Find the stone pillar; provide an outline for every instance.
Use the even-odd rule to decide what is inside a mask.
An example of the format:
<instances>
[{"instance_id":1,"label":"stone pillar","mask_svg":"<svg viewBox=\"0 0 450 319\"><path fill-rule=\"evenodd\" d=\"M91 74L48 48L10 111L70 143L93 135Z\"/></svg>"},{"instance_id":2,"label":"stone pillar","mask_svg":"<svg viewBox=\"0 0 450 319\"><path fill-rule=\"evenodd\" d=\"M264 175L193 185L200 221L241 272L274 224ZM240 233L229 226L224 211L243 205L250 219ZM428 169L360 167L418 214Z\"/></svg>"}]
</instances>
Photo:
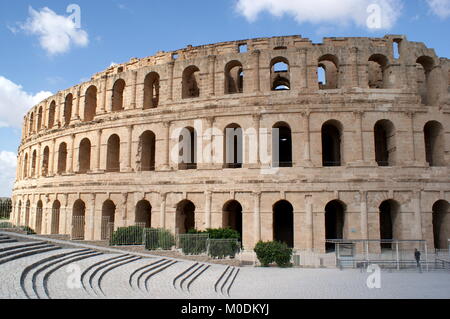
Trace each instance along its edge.
<instances>
[{"instance_id":1,"label":"stone pillar","mask_svg":"<svg viewBox=\"0 0 450 319\"><path fill-rule=\"evenodd\" d=\"M211 210L212 192L210 191L206 191L205 194L205 229L211 228Z\"/></svg>"},{"instance_id":2,"label":"stone pillar","mask_svg":"<svg viewBox=\"0 0 450 319\"><path fill-rule=\"evenodd\" d=\"M209 146L209 155L208 153L209 159L206 161L208 168L213 168L216 163L214 160L214 125L215 117L207 117L206 119L208 127L207 128L208 135L209 139L208 144L209 142L208 148Z\"/></svg>"},{"instance_id":3,"label":"stone pillar","mask_svg":"<svg viewBox=\"0 0 450 319\"><path fill-rule=\"evenodd\" d=\"M36 178L40 178L41 176L41 143L38 143L37 151L37 155L35 167L35 174Z\"/></svg>"},{"instance_id":4,"label":"stone pillar","mask_svg":"<svg viewBox=\"0 0 450 319\"><path fill-rule=\"evenodd\" d=\"M308 87L307 64L307 50L303 48L302 48L300 49L299 50L299 64L301 71L300 70L301 76L300 88L304 89Z\"/></svg>"},{"instance_id":5,"label":"stone pillar","mask_svg":"<svg viewBox=\"0 0 450 319\"><path fill-rule=\"evenodd\" d=\"M414 191L413 194L412 200L414 212L414 225L415 225L414 229L414 233L415 239L421 240L423 239L422 226L421 205L421 195L420 191Z\"/></svg>"},{"instance_id":6,"label":"stone pillar","mask_svg":"<svg viewBox=\"0 0 450 319\"><path fill-rule=\"evenodd\" d=\"M356 47L351 47L350 50L350 65L348 69L350 71L350 75L349 80L350 87L361 87L359 86L358 65L358 48Z\"/></svg>"},{"instance_id":7,"label":"stone pillar","mask_svg":"<svg viewBox=\"0 0 450 319\"><path fill-rule=\"evenodd\" d=\"M131 102L130 109L134 109L136 108L137 94L137 77L138 73L137 71L133 71L132 73L132 77L133 81L131 86L132 94L132 98Z\"/></svg>"},{"instance_id":8,"label":"stone pillar","mask_svg":"<svg viewBox=\"0 0 450 319\"><path fill-rule=\"evenodd\" d=\"M252 119L253 117L253 126L255 129L255 141L256 145L255 146L256 158L254 158L255 162L256 163L252 163L253 158L250 158L250 154L248 154L249 167L253 164L257 166L258 167L260 167L261 163L260 152L260 128L261 114L253 114ZM248 149L251 150L250 145L249 145Z\"/></svg>"},{"instance_id":9,"label":"stone pillar","mask_svg":"<svg viewBox=\"0 0 450 319\"><path fill-rule=\"evenodd\" d=\"M209 57L208 55L209 73L209 84L210 88L209 93L210 96L214 96L215 94L215 68L216 56L214 55L210 55Z\"/></svg>"},{"instance_id":10,"label":"stone pillar","mask_svg":"<svg viewBox=\"0 0 450 319\"><path fill-rule=\"evenodd\" d=\"M311 155L310 134L310 111L306 111L301 113L303 120L304 134L305 146L303 159L304 161L304 166L312 166Z\"/></svg>"},{"instance_id":11,"label":"stone pillar","mask_svg":"<svg viewBox=\"0 0 450 319\"><path fill-rule=\"evenodd\" d=\"M103 100L100 108L100 112L98 113L102 114L106 112L107 104L107 93L108 89L107 88L108 82L108 78L105 74L105 76L103 76Z\"/></svg>"},{"instance_id":12,"label":"stone pillar","mask_svg":"<svg viewBox=\"0 0 450 319\"><path fill-rule=\"evenodd\" d=\"M367 198L367 192L365 191L361 191L360 194L360 206L361 214L360 219L361 235L361 239L369 239L368 230L368 219Z\"/></svg>"},{"instance_id":13,"label":"stone pillar","mask_svg":"<svg viewBox=\"0 0 450 319\"><path fill-rule=\"evenodd\" d=\"M74 142L75 138L75 134L71 134L70 144L68 146L68 173L71 174L74 172L74 168L73 170L74 164L74 159L75 147Z\"/></svg>"},{"instance_id":14,"label":"stone pillar","mask_svg":"<svg viewBox=\"0 0 450 319\"><path fill-rule=\"evenodd\" d=\"M174 77L174 65L175 63L176 62L172 61L167 64L169 68L169 83L168 88L169 86L168 99L169 101L173 101L173 95Z\"/></svg>"},{"instance_id":15,"label":"stone pillar","mask_svg":"<svg viewBox=\"0 0 450 319\"><path fill-rule=\"evenodd\" d=\"M68 220L69 220L68 216L67 216L69 212L68 205L68 194L63 194L63 199L62 199L60 215L62 214L62 225L61 234L69 234ZM61 220L60 223L61 225Z\"/></svg>"},{"instance_id":16,"label":"stone pillar","mask_svg":"<svg viewBox=\"0 0 450 319\"><path fill-rule=\"evenodd\" d=\"M312 195L305 195L305 214L306 242L306 248L310 251L314 250L313 222L312 201Z\"/></svg>"},{"instance_id":17,"label":"stone pillar","mask_svg":"<svg viewBox=\"0 0 450 319\"><path fill-rule=\"evenodd\" d=\"M132 170L131 164L132 160L132 141L133 125L131 125L127 127L128 138L127 145L126 163L125 172L131 172Z\"/></svg>"},{"instance_id":18,"label":"stone pillar","mask_svg":"<svg viewBox=\"0 0 450 319\"><path fill-rule=\"evenodd\" d=\"M259 92L261 91L260 82L260 56L261 52L259 50L255 50L251 52L252 56L254 73L253 72L253 77L254 78L250 79L254 84L254 92L258 93Z\"/></svg>"},{"instance_id":19,"label":"stone pillar","mask_svg":"<svg viewBox=\"0 0 450 319\"><path fill-rule=\"evenodd\" d=\"M409 111L406 113L410 120L410 126L411 144L411 161L414 166L416 163L415 141L414 126L414 121L415 113L411 111Z\"/></svg>"},{"instance_id":20,"label":"stone pillar","mask_svg":"<svg viewBox=\"0 0 450 319\"><path fill-rule=\"evenodd\" d=\"M254 244L258 243L261 239L261 215L260 206L261 196L261 192L255 192L253 193L254 201Z\"/></svg>"},{"instance_id":21,"label":"stone pillar","mask_svg":"<svg viewBox=\"0 0 450 319\"><path fill-rule=\"evenodd\" d=\"M100 172L101 156L101 146L102 130L98 130L97 133L97 147L96 151L97 151L96 165L95 170L96 172Z\"/></svg>"},{"instance_id":22,"label":"stone pillar","mask_svg":"<svg viewBox=\"0 0 450 319\"><path fill-rule=\"evenodd\" d=\"M170 128L171 122L169 121L165 121L167 122L163 122L165 136L164 145L164 160L162 170L170 170Z\"/></svg>"},{"instance_id":23,"label":"stone pillar","mask_svg":"<svg viewBox=\"0 0 450 319\"><path fill-rule=\"evenodd\" d=\"M55 164L55 141L56 143L55 139L52 139L51 150L50 157L49 159L50 163L48 171L48 175L51 176L52 176L56 175Z\"/></svg>"},{"instance_id":24,"label":"stone pillar","mask_svg":"<svg viewBox=\"0 0 450 319\"><path fill-rule=\"evenodd\" d=\"M73 111L74 113L73 120L80 120L80 106L81 92L81 88L79 87L77 88L76 97L76 103L75 107Z\"/></svg>"},{"instance_id":25,"label":"stone pillar","mask_svg":"<svg viewBox=\"0 0 450 319\"><path fill-rule=\"evenodd\" d=\"M128 202L128 193L123 193L122 196L121 208L120 217L121 217L120 224L114 226L116 227L120 226L125 227L127 226L127 222L128 212L127 208Z\"/></svg>"},{"instance_id":26,"label":"stone pillar","mask_svg":"<svg viewBox=\"0 0 450 319\"><path fill-rule=\"evenodd\" d=\"M96 211L95 207L96 195L97 194L93 193L91 194L90 195L89 204L90 208L89 221L89 240L94 240L95 238L95 219Z\"/></svg>"},{"instance_id":27,"label":"stone pillar","mask_svg":"<svg viewBox=\"0 0 450 319\"><path fill-rule=\"evenodd\" d=\"M160 228L166 229L166 205L167 193L161 192L160 195L161 200L160 209Z\"/></svg>"},{"instance_id":28,"label":"stone pillar","mask_svg":"<svg viewBox=\"0 0 450 319\"><path fill-rule=\"evenodd\" d=\"M359 164L362 164L364 161L364 153L363 136L363 132L362 121L364 114L364 112L360 111L354 111L355 121L355 134L354 132L355 150L354 148L353 152L355 155L354 161Z\"/></svg>"}]
</instances>

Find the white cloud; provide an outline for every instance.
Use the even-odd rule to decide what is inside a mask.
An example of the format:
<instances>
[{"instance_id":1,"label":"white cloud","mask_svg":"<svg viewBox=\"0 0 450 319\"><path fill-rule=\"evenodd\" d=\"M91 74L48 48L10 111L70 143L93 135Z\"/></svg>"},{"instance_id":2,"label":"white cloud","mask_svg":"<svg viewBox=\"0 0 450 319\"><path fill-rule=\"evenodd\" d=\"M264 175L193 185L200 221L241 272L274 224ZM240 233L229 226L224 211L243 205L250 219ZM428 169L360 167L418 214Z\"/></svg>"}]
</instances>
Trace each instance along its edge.
<instances>
[{"instance_id":1,"label":"white cloud","mask_svg":"<svg viewBox=\"0 0 450 319\"><path fill-rule=\"evenodd\" d=\"M18 85L4 77L0 75L0 127L12 127L21 128L23 120L23 117L29 109L51 95L51 92L42 91L34 95L28 93L23 90L22 86Z\"/></svg>"},{"instance_id":2,"label":"white cloud","mask_svg":"<svg viewBox=\"0 0 450 319\"><path fill-rule=\"evenodd\" d=\"M11 197L12 189L16 174L17 157L15 153L11 152L4 151L0 151L0 197Z\"/></svg>"},{"instance_id":3,"label":"white cloud","mask_svg":"<svg viewBox=\"0 0 450 319\"><path fill-rule=\"evenodd\" d=\"M429 6L432 13L443 19L448 18L450 17L450 0L426 0Z\"/></svg>"},{"instance_id":4,"label":"white cloud","mask_svg":"<svg viewBox=\"0 0 450 319\"><path fill-rule=\"evenodd\" d=\"M388 29L392 27L399 17L402 9L402 0L315 0L238 0L236 6L236 10L251 22L256 20L259 14L263 12L267 12L277 17L281 17L285 15L293 16L298 23L311 23L315 24L324 23L328 23L334 25L346 25L352 23L362 27L367 27L367 20L370 14L368 11L369 6L375 4L379 6L381 15L381 29Z\"/></svg>"},{"instance_id":5,"label":"white cloud","mask_svg":"<svg viewBox=\"0 0 450 319\"><path fill-rule=\"evenodd\" d=\"M31 34L38 36L41 47L51 55L61 54L70 50L72 44L77 46L84 47L88 45L89 41L87 32L77 27L75 21L70 17L59 15L47 7L37 11L30 7L29 12L30 16L21 28Z\"/></svg>"}]
</instances>

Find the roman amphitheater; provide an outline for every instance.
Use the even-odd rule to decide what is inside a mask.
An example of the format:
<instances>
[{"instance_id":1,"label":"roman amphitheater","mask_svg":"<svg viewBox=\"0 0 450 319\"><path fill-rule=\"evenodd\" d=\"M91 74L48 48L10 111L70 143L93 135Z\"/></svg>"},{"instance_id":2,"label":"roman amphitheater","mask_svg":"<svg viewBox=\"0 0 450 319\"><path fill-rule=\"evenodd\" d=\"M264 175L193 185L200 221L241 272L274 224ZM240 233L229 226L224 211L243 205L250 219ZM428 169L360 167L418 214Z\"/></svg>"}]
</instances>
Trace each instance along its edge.
<instances>
[{"instance_id":1,"label":"roman amphitheater","mask_svg":"<svg viewBox=\"0 0 450 319\"><path fill-rule=\"evenodd\" d=\"M406 240L426 240L428 248L446 248L450 234L449 202L450 198L450 59L438 57L434 50L399 35L388 35L382 38L325 38L321 44L299 36L262 38L185 48L172 52L159 52L151 57L131 60L96 74L88 81L57 93L32 108L24 117L22 141L18 151L17 179L14 187L12 220L18 225L29 225L39 234L65 234L76 240L107 240L110 228L138 225L183 233L192 228L200 229L230 227L241 232L244 249L251 250L258 241L281 240L295 248L323 253L328 248L327 240L341 239Z\"/></svg>"}]
</instances>

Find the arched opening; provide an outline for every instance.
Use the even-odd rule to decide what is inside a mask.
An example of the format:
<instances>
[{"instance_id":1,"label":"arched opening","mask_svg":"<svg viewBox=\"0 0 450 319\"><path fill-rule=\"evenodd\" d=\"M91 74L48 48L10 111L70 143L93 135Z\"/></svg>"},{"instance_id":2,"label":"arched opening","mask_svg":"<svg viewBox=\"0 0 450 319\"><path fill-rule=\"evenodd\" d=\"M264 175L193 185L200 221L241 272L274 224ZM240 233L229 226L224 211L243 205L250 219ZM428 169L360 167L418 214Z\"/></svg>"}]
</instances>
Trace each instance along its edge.
<instances>
[{"instance_id":1,"label":"arched opening","mask_svg":"<svg viewBox=\"0 0 450 319\"><path fill-rule=\"evenodd\" d=\"M450 206L448 202L444 200L438 200L433 206L433 212L432 221L433 225L434 245L435 249L441 249L445 250L448 249L449 242L448 241L450 238Z\"/></svg>"},{"instance_id":2,"label":"arched opening","mask_svg":"<svg viewBox=\"0 0 450 319\"><path fill-rule=\"evenodd\" d=\"M115 82L115 83L113 87L112 102L112 111L115 112L121 111L124 109L123 104L124 91L126 84L124 80L120 79Z\"/></svg>"},{"instance_id":3,"label":"arched opening","mask_svg":"<svg viewBox=\"0 0 450 319\"><path fill-rule=\"evenodd\" d=\"M29 199L26 203L25 212L25 221L24 226L31 226L29 225L30 221L30 209L31 203L30 205L30 201Z\"/></svg>"},{"instance_id":4,"label":"arched opening","mask_svg":"<svg viewBox=\"0 0 450 319\"><path fill-rule=\"evenodd\" d=\"M380 89L387 88L387 75L385 71L388 65L388 60L386 56L379 54L374 54L369 58L368 67L368 82L369 88L374 89Z\"/></svg>"},{"instance_id":5,"label":"arched opening","mask_svg":"<svg viewBox=\"0 0 450 319\"><path fill-rule=\"evenodd\" d=\"M80 199L75 202L73 207L72 224L72 239L77 240L84 240L85 236L85 213L86 207L84 202Z\"/></svg>"},{"instance_id":6,"label":"arched opening","mask_svg":"<svg viewBox=\"0 0 450 319\"><path fill-rule=\"evenodd\" d=\"M325 210L325 226L326 248L327 251L335 251L335 243L329 241L335 240L339 240L344 239L345 210L344 204L337 200L333 200L326 205Z\"/></svg>"},{"instance_id":7,"label":"arched opening","mask_svg":"<svg viewBox=\"0 0 450 319\"><path fill-rule=\"evenodd\" d=\"M288 124L283 122L279 122L273 126L272 131L272 167L292 167L292 137L291 130Z\"/></svg>"},{"instance_id":8,"label":"arched opening","mask_svg":"<svg viewBox=\"0 0 450 319\"><path fill-rule=\"evenodd\" d=\"M41 200L39 200L37 204L36 213L35 228L35 232L38 234L42 234L43 211L43 204Z\"/></svg>"},{"instance_id":9,"label":"arched opening","mask_svg":"<svg viewBox=\"0 0 450 319\"><path fill-rule=\"evenodd\" d=\"M29 153L25 154L24 164L22 165L24 165L23 170L23 177L26 178L28 177L28 154Z\"/></svg>"},{"instance_id":10,"label":"arched opening","mask_svg":"<svg viewBox=\"0 0 450 319\"><path fill-rule=\"evenodd\" d=\"M236 200L232 200L228 202L223 206L223 213L222 218L223 218L222 222L223 228L230 228L237 231L240 235L241 240L242 238L242 208L241 204L237 201Z\"/></svg>"},{"instance_id":11,"label":"arched opening","mask_svg":"<svg viewBox=\"0 0 450 319\"><path fill-rule=\"evenodd\" d=\"M47 177L49 173L49 148L47 145L44 149L43 155L42 166L42 176Z\"/></svg>"},{"instance_id":12,"label":"arched opening","mask_svg":"<svg viewBox=\"0 0 450 319\"><path fill-rule=\"evenodd\" d=\"M317 73L318 78L319 88L320 90L333 89L337 89L339 86L339 62L336 56L330 54L326 54L319 58L318 63L318 75Z\"/></svg>"},{"instance_id":13,"label":"arched opening","mask_svg":"<svg viewBox=\"0 0 450 319\"><path fill-rule=\"evenodd\" d=\"M338 122L333 120L325 123L322 127L322 159L324 167L337 166L342 166L341 157L342 130L342 125Z\"/></svg>"},{"instance_id":14,"label":"arched opening","mask_svg":"<svg viewBox=\"0 0 450 319\"><path fill-rule=\"evenodd\" d=\"M87 90L85 96L84 118L85 123L86 122L93 121L94 118L96 114L97 104L97 88L94 86L90 86Z\"/></svg>"},{"instance_id":15,"label":"arched opening","mask_svg":"<svg viewBox=\"0 0 450 319\"><path fill-rule=\"evenodd\" d=\"M34 151L33 152L31 166L31 176L34 177L36 176L36 163L37 157L36 150Z\"/></svg>"},{"instance_id":16,"label":"arched opening","mask_svg":"<svg viewBox=\"0 0 450 319\"><path fill-rule=\"evenodd\" d=\"M230 124L225 128L224 137L224 168L242 168L243 160L243 133L242 129L239 125L235 124Z\"/></svg>"},{"instance_id":17,"label":"arched opening","mask_svg":"<svg viewBox=\"0 0 450 319\"><path fill-rule=\"evenodd\" d=\"M179 170L197 169L197 153L196 155L197 147L197 135L195 129L191 127L186 127L188 128L183 128L180 134L179 141Z\"/></svg>"},{"instance_id":18,"label":"arched opening","mask_svg":"<svg viewBox=\"0 0 450 319\"><path fill-rule=\"evenodd\" d=\"M71 93L66 96L64 107L64 120L65 126L68 126L70 124L72 112L73 99L73 95Z\"/></svg>"},{"instance_id":19,"label":"arched opening","mask_svg":"<svg viewBox=\"0 0 450 319\"><path fill-rule=\"evenodd\" d=\"M199 85L200 81L200 71L198 67L194 66L189 66L184 70L182 80L182 99L199 97L200 95L200 89Z\"/></svg>"},{"instance_id":20,"label":"arched opening","mask_svg":"<svg viewBox=\"0 0 450 319\"><path fill-rule=\"evenodd\" d=\"M425 125L424 130L425 145L426 155L426 160L428 164L432 167L437 166L446 166L444 154L445 146L444 130L442 124L436 121L430 121Z\"/></svg>"},{"instance_id":21,"label":"arched opening","mask_svg":"<svg viewBox=\"0 0 450 319\"><path fill-rule=\"evenodd\" d=\"M58 168L57 170L58 174L62 174L66 172L67 162L67 144L65 143L61 143L59 147L58 156Z\"/></svg>"},{"instance_id":22,"label":"arched opening","mask_svg":"<svg viewBox=\"0 0 450 319\"><path fill-rule=\"evenodd\" d=\"M151 217L152 207L150 203L146 200L142 200L137 203L135 211L135 223L137 226L141 226L146 228L150 228L151 226Z\"/></svg>"},{"instance_id":23,"label":"arched opening","mask_svg":"<svg viewBox=\"0 0 450 319\"><path fill-rule=\"evenodd\" d=\"M119 172L120 170L120 137L115 134L108 139L107 148L107 162L106 171L109 172Z\"/></svg>"},{"instance_id":24,"label":"arched opening","mask_svg":"<svg viewBox=\"0 0 450 319\"><path fill-rule=\"evenodd\" d=\"M391 249L392 247L391 242L383 242L383 240L391 241L398 238L398 227L396 223L397 218L400 211L400 205L396 201L392 200L385 200L379 207L380 220L379 218L380 229L381 249Z\"/></svg>"},{"instance_id":25,"label":"arched opening","mask_svg":"<svg viewBox=\"0 0 450 319\"><path fill-rule=\"evenodd\" d=\"M159 74L155 72L150 72L146 77L144 81L144 109L148 109L155 108L157 107L159 103L160 85L160 78Z\"/></svg>"},{"instance_id":26,"label":"arched opening","mask_svg":"<svg viewBox=\"0 0 450 319\"><path fill-rule=\"evenodd\" d=\"M375 150L375 158L378 166L394 166L396 163L396 130L394 125L391 121L387 120L381 120L376 123L374 128Z\"/></svg>"},{"instance_id":27,"label":"arched opening","mask_svg":"<svg viewBox=\"0 0 450 319\"><path fill-rule=\"evenodd\" d=\"M242 93L243 89L244 73L242 64L238 61L231 61L226 65L225 70L225 94L229 94Z\"/></svg>"},{"instance_id":28,"label":"arched opening","mask_svg":"<svg viewBox=\"0 0 450 319\"><path fill-rule=\"evenodd\" d=\"M140 141L139 145L140 149L140 165L141 171L155 171L155 155L156 157L155 151L156 139L155 134L151 131L145 131L140 137Z\"/></svg>"},{"instance_id":29,"label":"arched opening","mask_svg":"<svg viewBox=\"0 0 450 319\"><path fill-rule=\"evenodd\" d=\"M88 138L84 138L80 143L79 150L79 156L78 160L79 164L79 173L86 173L90 171L91 167L91 143L89 139Z\"/></svg>"},{"instance_id":30,"label":"arched opening","mask_svg":"<svg viewBox=\"0 0 450 319\"><path fill-rule=\"evenodd\" d=\"M52 208L51 225L51 234L59 234L60 216L60 211L61 205L59 201L57 199L53 204Z\"/></svg>"},{"instance_id":31,"label":"arched opening","mask_svg":"<svg viewBox=\"0 0 450 319\"><path fill-rule=\"evenodd\" d=\"M424 105L429 105L431 101L429 100L430 95L429 94L431 90L429 78L432 70L433 70L435 64L433 58L426 56L422 56L417 59L416 63L417 71L417 81L418 93L421 97L422 103Z\"/></svg>"},{"instance_id":32,"label":"arched opening","mask_svg":"<svg viewBox=\"0 0 450 319\"><path fill-rule=\"evenodd\" d=\"M43 114L42 107L40 107L38 111L37 125L37 129L39 132L42 128L42 118Z\"/></svg>"},{"instance_id":33,"label":"arched opening","mask_svg":"<svg viewBox=\"0 0 450 319\"><path fill-rule=\"evenodd\" d=\"M195 229L195 205L191 201L187 200L183 200L177 205L176 212L176 228L179 234L183 234L187 233L190 229Z\"/></svg>"},{"instance_id":34,"label":"arched opening","mask_svg":"<svg viewBox=\"0 0 450 319\"><path fill-rule=\"evenodd\" d=\"M276 203L273 207L273 237L275 241L279 241L287 244L289 248L294 248L294 219L293 206L287 201L283 200Z\"/></svg>"},{"instance_id":35,"label":"arched opening","mask_svg":"<svg viewBox=\"0 0 450 319\"><path fill-rule=\"evenodd\" d=\"M107 200L103 203L102 210L101 235L101 240L109 240L114 230L115 214L116 210L116 206L111 200Z\"/></svg>"},{"instance_id":36,"label":"arched opening","mask_svg":"<svg viewBox=\"0 0 450 319\"><path fill-rule=\"evenodd\" d=\"M56 102L54 101L52 101L49 108L48 121L48 129L52 129L54 127L55 123L55 118L56 106Z\"/></svg>"},{"instance_id":37,"label":"arched opening","mask_svg":"<svg viewBox=\"0 0 450 319\"><path fill-rule=\"evenodd\" d=\"M273 58L270 65L271 75L271 91L285 91L291 89L290 78L290 67L289 62L286 58L282 57Z\"/></svg>"}]
</instances>

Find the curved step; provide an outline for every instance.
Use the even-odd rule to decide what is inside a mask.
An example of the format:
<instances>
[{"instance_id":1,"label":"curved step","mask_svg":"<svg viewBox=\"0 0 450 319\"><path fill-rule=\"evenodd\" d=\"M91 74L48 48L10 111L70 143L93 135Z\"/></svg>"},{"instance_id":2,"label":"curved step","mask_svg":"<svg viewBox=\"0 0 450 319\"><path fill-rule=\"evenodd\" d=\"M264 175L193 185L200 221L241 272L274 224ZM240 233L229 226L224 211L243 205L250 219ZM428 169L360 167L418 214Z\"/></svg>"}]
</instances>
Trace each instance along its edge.
<instances>
[{"instance_id":1,"label":"curved step","mask_svg":"<svg viewBox=\"0 0 450 319\"><path fill-rule=\"evenodd\" d=\"M62 263L58 265L50 270L44 275L43 282L43 288L45 295L48 299L52 299L49 292L48 288L48 284L50 280L51 275L63 267L79 261L98 256L102 255L104 253L98 252L93 251L86 254L80 254L80 256L74 256L69 259L69 260Z\"/></svg>"},{"instance_id":2,"label":"curved step","mask_svg":"<svg viewBox=\"0 0 450 319\"><path fill-rule=\"evenodd\" d=\"M51 247L55 247L56 246L49 244L45 243L41 245L36 247L37 246L29 247L30 246L15 248L9 249L1 253L0 254L0 265L1 263L1 259L9 256L24 252L39 248Z\"/></svg>"},{"instance_id":3,"label":"curved step","mask_svg":"<svg viewBox=\"0 0 450 319\"><path fill-rule=\"evenodd\" d=\"M160 264L167 260L163 258L154 262L139 268L130 274L129 281L129 286L134 289L133 284L133 278L141 271L146 271L144 270L160 267L159 263ZM136 283L137 288L139 288L139 279L141 278L142 274L137 278Z\"/></svg>"},{"instance_id":4,"label":"curved step","mask_svg":"<svg viewBox=\"0 0 450 319\"><path fill-rule=\"evenodd\" d=\"M61 249L61 247L59 247L51 245L44 245L46 246L27 250L25 252L17 253L11 256L4 258L0 261L0 265L19 259L35 255L52 251Z\"/></svg>"},{"instance_id":5,"label":"curved step","mask_svg":"<svg viewBox=\"0 0 450 319\"><path fill-rule=\"evenodd\" d=\"M147 276L144 282L145 289L148 293L149 292L148 283L151 278L157 274L158 274L179 262L175 260L173 260L163 266L159 268L155 271L148 275Z\"/></svg>"},{"instance_id":6,"label":"curved step","mask_svg":"<svg viewBox=\"0 0 450 319\"><path fill-rule=\"evenodd\" d=\"M105 275L111 271L117 268L131 263L142 259L142 257L133 257L133 258L123 261L119 263L116 263L112 265L103 271L99 277L97 281L98 288L103 295L106 296L106 295L102 288L102 281Z\"/></svg>"},{"instance_id":7,"label":"curved step","mask_svg":"<svg viewBox=\"0 0 450 319\"><path fill-rule=\"evenodd\" d=\"M4 244L17 242L17 240L9 238L2 238L4 239L0 239L0 244Z\"/></svg>"},{"instance_id":8,"label":"curved step","mask_svg":"<svg viewBox=\"0 0 450 319\"><path fill-rule=\"evenodd\" d=\"M28 247L41 246L46 244L48 243L42 242L32 242L24 244L21 243L17 245L13 245L6 247L4 247L0 248L0 253L16 249L24 248Z\"/></svg>"},{"instance_id":9,"label":"curved step","mask_svg":"<svg viewBox=\"0 0 450 319\"><path fill-rule=\"evenodd\" d=\"M36 278L40 272L44 271L48 267L54 264L64 257L73 255L81 252L85 252L86 249L82 250L78 250L65 252L61 254L57 254L40 260L32 264L27 266L22 272L20 279L20 284L23 291L28 299L36 298L39 299L39 295L37 295L36 288ZM29 273L30 273L35 270L32 277L31 284L31 289L27 289L26 284L26 279ZM44 266L38 269L34 269L42 265ZM43 264L49 263L47 266Z\"/></svg>"}]
</instances>

